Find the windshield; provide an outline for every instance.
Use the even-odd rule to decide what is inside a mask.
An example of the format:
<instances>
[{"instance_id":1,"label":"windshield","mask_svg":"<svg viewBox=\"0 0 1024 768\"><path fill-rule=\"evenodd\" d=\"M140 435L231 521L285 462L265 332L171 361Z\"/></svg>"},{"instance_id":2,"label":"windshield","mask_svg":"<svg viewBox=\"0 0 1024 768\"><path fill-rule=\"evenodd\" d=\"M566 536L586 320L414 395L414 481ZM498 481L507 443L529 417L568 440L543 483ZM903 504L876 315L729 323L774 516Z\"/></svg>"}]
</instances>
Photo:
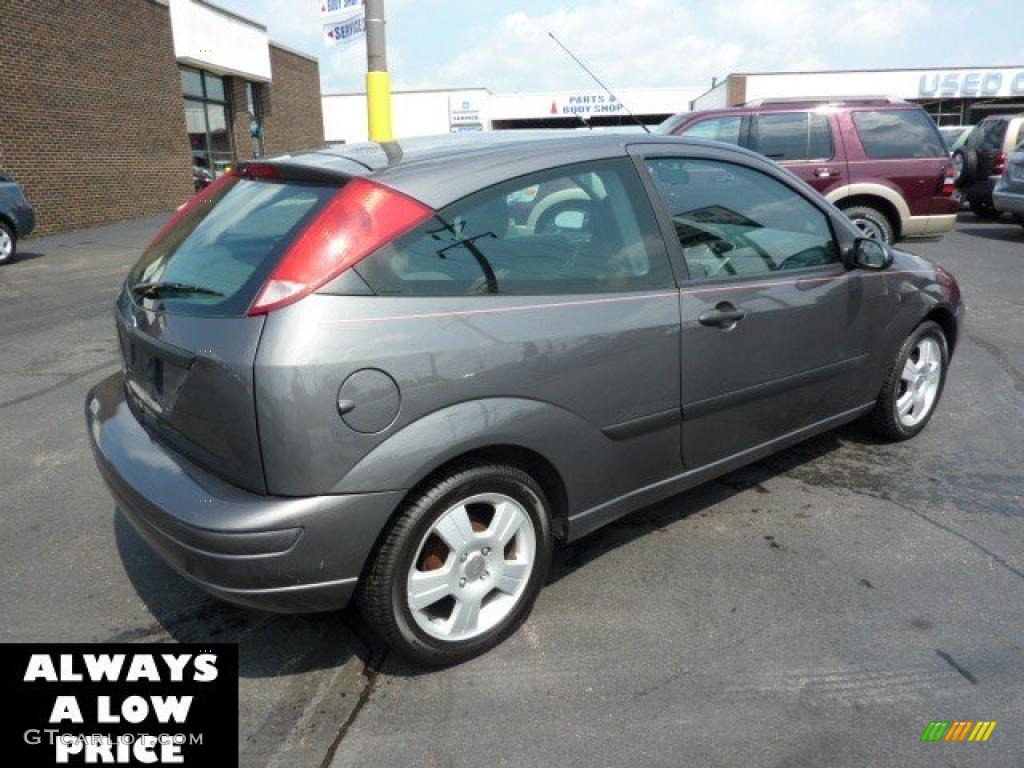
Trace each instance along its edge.
<instances>
[{"instance_id":1,"label":"windshield","mask_svg":"<svg viewBox=\"0 0 1024 768\"><path fill-rule=\"evenodd\" d=\"M146 300L148 306L185 314L216 315L242 315L287 246L305 223L338 190L335 186L260 180L233 179L209 195L209 199L188 214L165 236L150 246L130 273L127 286L139 301Z\"/></svg>"}]
</instances>

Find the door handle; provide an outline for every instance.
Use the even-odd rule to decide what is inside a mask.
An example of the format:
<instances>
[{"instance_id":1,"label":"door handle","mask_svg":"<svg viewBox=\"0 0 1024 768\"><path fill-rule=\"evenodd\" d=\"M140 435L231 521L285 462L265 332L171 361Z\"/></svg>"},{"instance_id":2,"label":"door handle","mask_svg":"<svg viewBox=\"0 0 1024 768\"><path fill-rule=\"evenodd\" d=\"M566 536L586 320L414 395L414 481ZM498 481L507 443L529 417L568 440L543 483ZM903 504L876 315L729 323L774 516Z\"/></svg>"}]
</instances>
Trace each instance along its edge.
<instances>
[{"instance_id":1,"label":"door handle","mask_svg":"<svg viewBox=\"0 0 1024 768\"><path fill-rule=\"evenodd\" d=\"M814 172L816 178L832 178L840 176L840 171L836 169L825 167L817 167Z\"/></svg>"},{"instance_id":2,"label":"door handle","mask_svg":"<svg viewBox=\"0 0 1024 768\"><path fill-rule=\"evenodd\" d=\"M734 305L729 302L721 302L712 310L702 313L698 318L699 323L706 326L718 327L724 330L729 330L746 317L746 312L737 309Z\"/></svg>"}]
</instances>

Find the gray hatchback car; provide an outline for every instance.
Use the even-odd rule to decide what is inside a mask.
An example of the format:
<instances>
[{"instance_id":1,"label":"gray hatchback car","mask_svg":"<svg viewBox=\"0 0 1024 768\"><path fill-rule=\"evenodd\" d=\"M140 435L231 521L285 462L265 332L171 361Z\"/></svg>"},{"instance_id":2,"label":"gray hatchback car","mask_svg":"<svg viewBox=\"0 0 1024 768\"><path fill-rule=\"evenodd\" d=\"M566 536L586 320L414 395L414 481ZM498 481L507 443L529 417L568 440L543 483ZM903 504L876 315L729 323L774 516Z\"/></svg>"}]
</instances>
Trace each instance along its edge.
<instances>
[{"instance_id":1,"label":"gray hatchback car","mask_svg":"<svg viewBox=\"0 0 1024 768\"><path fill-rule=\"evenodd\" d=\"M859 235L843 214L790 173L750 151L711 142L658 136L549 134L453 137L333 149L241 165L192 199L161 230L126 279L114 311L124 368L91 390L84 408L97 463L122 512L160 555L183 575L225 600L279 612L337 609L353 598L384 639L409 656L434 665L464 660L499 643L526 617L545 580L555 541L574 540L617 518L862 415L887 439L908 439L925 427L938 402L964 313L957 284L942 268Z\"/></svg>"}]
</instances>

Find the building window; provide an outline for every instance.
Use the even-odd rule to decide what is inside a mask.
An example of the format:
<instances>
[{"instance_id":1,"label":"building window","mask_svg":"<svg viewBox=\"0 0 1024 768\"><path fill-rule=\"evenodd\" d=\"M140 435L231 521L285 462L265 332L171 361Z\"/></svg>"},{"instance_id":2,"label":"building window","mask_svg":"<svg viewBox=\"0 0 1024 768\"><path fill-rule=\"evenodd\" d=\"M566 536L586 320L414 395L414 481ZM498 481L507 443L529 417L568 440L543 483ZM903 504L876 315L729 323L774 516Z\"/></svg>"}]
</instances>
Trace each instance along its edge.
<instances>
[{"instance_id":1,"label":"building window","mask_svg":"<svg viewBox=\"0 0 1024 768\"><path fill-rule=\"evenodd\" d=\"M247 82L245 87L249 125L249 131L252 141L252 157L258 158L263 156L263 140L262 109L259 86L251 82Z\"/></svg>"},{"instance_id":2,"label":"building window","mask_svg":"<svg viewBox=\"0 0 1024 768\"><path fill-rule=\"evenodd\" d=\"M234 163L234 153L231 141L230 118L230 106L223 78L197 70L182 68L180 72L185 105L186 120L193 161L194 173L206 171L213 179Z\"/></svg>"}]
</instances>

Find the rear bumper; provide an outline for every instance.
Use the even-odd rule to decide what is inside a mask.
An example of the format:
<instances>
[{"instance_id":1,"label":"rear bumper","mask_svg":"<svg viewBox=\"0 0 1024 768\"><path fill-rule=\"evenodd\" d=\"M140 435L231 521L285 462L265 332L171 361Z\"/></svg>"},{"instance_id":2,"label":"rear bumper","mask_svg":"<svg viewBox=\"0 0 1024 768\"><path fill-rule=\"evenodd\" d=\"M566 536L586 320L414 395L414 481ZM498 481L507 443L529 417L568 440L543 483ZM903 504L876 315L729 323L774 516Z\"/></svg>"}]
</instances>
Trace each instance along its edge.
<instances>
[{"instance_id":1,"label":"rear bumper","mask_svg":"<svg viewBox=\"0 0 1024 768\"><path fill-rule=\"evenodd\" d=\"M230 602L277 612L306 612L340 608L350 600L366 559L379 535L404 492L293 498L262 496L239 489L194 466L156 441L138 422L124 401L122 375L116 373L93 388L86 398L86 423L97 465L120 510L139 533L170 566L207 591Z\"/></svg>"},{"instance_id":2,"label":"rear bumper","mask_svg":"<svg viewBox=\"0 0 1024 768\"><path fill-rule=\"evenodd\" d=\"M1012 191L1008 189L1002 179L996 186L993 192L993 203L996 209L1002 212L1020 215L1024 215L1024 190L1020 191ZM1016 186L1020 187L1024 186L1018 182Z\"/></svg>"},{"instance_id":3,"label":"rear bumper","mask_svg":"<svg viewBox=\"0 0 1024 768\"><path fill-rule=\"evenodd\" d=\"M901 234L904 237L922 237L943 234L952 230L956 223L956 213L916 216L912 216L906 219L903 223Z\"/></svg>"}]
</instances>

